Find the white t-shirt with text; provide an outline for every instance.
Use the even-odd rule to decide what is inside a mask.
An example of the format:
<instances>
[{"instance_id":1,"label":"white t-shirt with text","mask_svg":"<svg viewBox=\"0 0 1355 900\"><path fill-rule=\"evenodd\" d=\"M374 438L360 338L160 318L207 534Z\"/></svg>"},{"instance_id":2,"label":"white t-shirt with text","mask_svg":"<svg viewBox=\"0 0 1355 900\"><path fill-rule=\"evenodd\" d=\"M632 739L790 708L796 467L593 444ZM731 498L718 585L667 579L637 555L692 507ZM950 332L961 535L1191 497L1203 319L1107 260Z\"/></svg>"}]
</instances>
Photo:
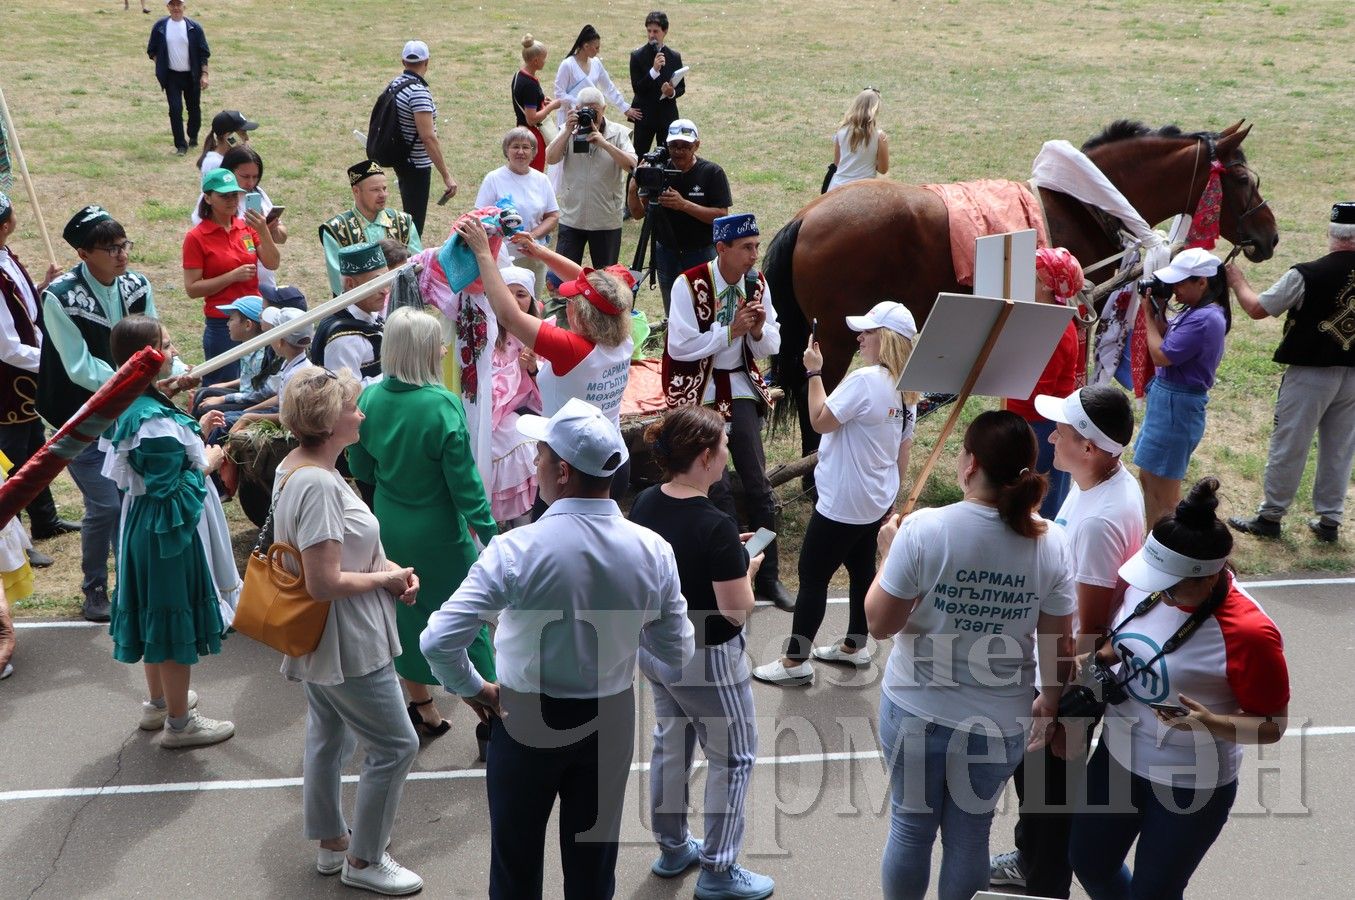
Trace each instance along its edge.
<instances>
[{"instance_id":1,"label":"white t-shirt with text","mask_svg":"<svg viewBox=\"0 0 1355 900\"><path fill-rule=\"evenodd\" d=\"M861 368L849 374L827 398L826 406L840 424L839 428L824 435L820 447L815 479L818 492L817 511L828 519L846 524L871 524L882 518L893 505L897 497L900 481L897 461L901 443L913 436L916 410L905 405L887 369L877 365Z\"/></svg>"}]
</instances>

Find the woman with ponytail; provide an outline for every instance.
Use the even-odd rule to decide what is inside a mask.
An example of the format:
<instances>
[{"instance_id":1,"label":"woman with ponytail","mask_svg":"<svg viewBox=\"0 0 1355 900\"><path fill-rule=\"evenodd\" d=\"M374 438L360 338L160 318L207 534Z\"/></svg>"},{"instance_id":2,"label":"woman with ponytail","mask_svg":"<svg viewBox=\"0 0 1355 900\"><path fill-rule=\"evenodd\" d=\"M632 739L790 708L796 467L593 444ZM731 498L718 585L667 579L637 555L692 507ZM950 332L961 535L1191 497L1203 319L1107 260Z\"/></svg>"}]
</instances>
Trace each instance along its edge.
<instances>
[{"instance_id":1,"label":"woman with ponytail","mask_svg":"<svg viewBox=\"0 0 1355 900\"><path fill-rule=\"evenodd\" d=\"M885 560L865 599L865 611L871 637L895 639L882 680L880 739L891 778L891 823L882 866L884 896L893 900L926 896L933 842L940 829L944 845L938 889L940 900L966 900L989 883L989 831L997 800L1025 750L1043 746L1062 691L1056 660L1071 650L1070 619L1076 605L1070 561L1063 535L1036 515L1047 481L1036 470L1035 434L1020 416L1004 410L980 414L966 430L956 469L964 500L944 507L917 511L901 522L893 515L880 530L879 544ZM1034 649L1037 633L1042 643L1038 676Z\"/></svg>"},{"instance_id":2,"label":"woman with ponytail","mask_svg":"<svg viewBox=\"0 0 1355 900\"><path fill-rule=\"evenodd\" d=\"M1156 523L1142 549L1120 568L1120 576L1129 586L1110 632L1095 655L1122 687L1120 701L1107 704L1100 743L1088 764L1086 797L1074 815L1069 857L1079 880L1092 900L1146 897L1177 900L1225 824L1235 797L1243 745L1278 742L1286 730L1290 690L1282 637L1274 622L1237 583L1227 561L1234 543L1230 531L1217 516L1219 481L1206 477L1195 484L1173 514ZM1136 867L1131 871L1124 861L1137 838Z\"/></svg>"}]
</instances>

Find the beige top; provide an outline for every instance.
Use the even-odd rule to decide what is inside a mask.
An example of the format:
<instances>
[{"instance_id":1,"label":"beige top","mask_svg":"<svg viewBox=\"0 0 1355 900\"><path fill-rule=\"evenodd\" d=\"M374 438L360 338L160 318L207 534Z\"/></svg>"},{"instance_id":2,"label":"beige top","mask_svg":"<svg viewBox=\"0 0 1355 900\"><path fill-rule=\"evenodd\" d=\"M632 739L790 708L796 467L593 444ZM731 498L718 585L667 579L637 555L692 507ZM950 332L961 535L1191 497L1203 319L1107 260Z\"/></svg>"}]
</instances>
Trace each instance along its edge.
<instances>
[{"instance_id":1,"label":"beige top","mask_svg":"<svg viewBox=\"0 0 1355 900\"><path fill-rule=\"evenodd\" d=\"M561 224L581 230L610 230L622 227L626 172L606 150L591 145L587 153L575 153L570 145L571 138L566 135L558 199ZM627 153L634 155L630 131L608 118L603 135L608 142Z\"/></svg>"}]
</instances>

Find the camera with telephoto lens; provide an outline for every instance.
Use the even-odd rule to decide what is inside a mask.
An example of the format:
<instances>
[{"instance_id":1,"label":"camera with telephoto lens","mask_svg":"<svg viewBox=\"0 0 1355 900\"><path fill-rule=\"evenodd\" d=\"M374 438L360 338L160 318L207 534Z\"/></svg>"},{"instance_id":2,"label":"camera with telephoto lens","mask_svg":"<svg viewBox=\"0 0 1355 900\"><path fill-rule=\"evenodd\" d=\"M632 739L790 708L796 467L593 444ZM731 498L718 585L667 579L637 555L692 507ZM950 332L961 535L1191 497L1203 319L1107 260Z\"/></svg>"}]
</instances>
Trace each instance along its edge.
<instances>
[{"instance_id":1,"label":"camera with telephoto lens","mask_svg":"<svg viewBox=\"0 0 1355 900\"><path fill-rule=\"evenodd\" d=\"M1128 700L1128 694L1109 667L1093 658L1084 668L1078 682L1067 687L1060 698L1058 712L1059 718L1095 718L1101 715L1105 705L1117 705Z\"/></svg>"},{"instance_id":2,"label":"camera with telephoto lens","mask_svg":"<svg viewBox=\"0 0 1355 900\"><path fill-rule=\"evenodd\" d=\"M594 130L597 120L596 111L590 107L580 107L577 111L577 126L572 137L572 151L576 153L587 153L590 147L588 139L589 134Z\"/></svg>"},{"instance_id":3,"label":"camera with telephoto lens","mask_svg":"<svg viewBox=\"0 0 1355 900\"><path fill-rule=\"evenodd\" d=\"M662 192L670 187L673 181L682 172L672 166L669 152L666 147L659 147L645 154L633 172L633 176L636 183L638 196L646 200L657 198Z\"/></svg>"}]
</instances>

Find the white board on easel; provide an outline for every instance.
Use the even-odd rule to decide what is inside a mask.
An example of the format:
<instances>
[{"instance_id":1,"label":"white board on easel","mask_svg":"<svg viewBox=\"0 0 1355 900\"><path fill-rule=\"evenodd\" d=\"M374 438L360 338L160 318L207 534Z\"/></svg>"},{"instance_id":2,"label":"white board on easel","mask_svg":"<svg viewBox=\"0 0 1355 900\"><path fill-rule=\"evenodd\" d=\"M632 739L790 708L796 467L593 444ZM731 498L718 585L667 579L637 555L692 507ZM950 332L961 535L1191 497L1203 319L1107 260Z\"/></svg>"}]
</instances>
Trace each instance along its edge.
<instances>
[{"instance_id":1,"label":"white board on easel","mask_svg":"<svg viewBox=\"0 0 1355 900\"><path fill-rule=\"evenodd\" d=\"M1027 230L979 237L976 241L975 270L973 295L990 297L1004 297L1019 301L1033 302L1035 298L1035 258L1037 243L1036 230Z\"/></svg>"}]
</instances>

